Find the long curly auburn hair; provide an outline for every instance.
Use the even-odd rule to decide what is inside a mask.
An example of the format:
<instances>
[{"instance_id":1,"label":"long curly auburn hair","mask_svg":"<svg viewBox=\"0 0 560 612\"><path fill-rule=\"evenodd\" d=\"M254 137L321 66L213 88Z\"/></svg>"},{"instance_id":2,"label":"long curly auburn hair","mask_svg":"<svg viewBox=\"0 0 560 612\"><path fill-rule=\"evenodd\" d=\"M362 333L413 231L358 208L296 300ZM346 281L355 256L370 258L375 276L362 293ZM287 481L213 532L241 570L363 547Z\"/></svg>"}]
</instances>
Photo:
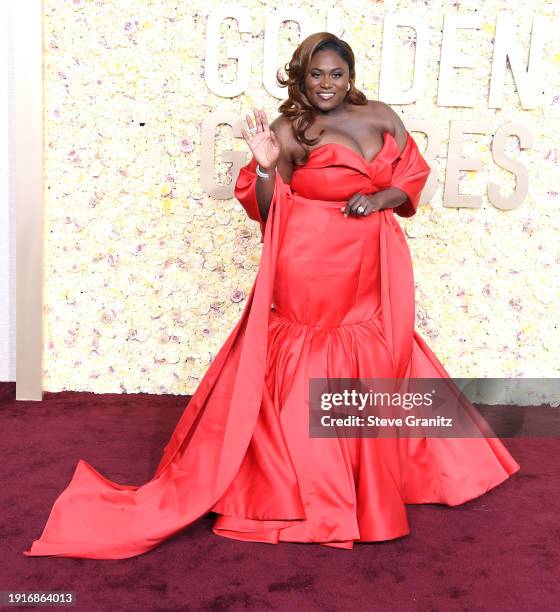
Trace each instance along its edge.
<instances>
[{"instance_id":1,"label":"long curly auburn hair","mask_svg":"<svg viewBox=\"0 0 560 612\"><path fill-rule=\"evenodd\" d=\"M309 151L308 147L316 144L320 138L310 139L305 136L305 132L313 122L317 114L317 110L308 99L305 92L304 82L311 59L316 52L327 49L333 49L349 65L349 78L350 86L345 99L349 104L364 105L368 103L366 95L354 86L355 72L355 58L352 49L346 42L329 32L317 32L304 39L294 52L290 61L283 67L288 77L284 79L277 71L276 80L281 87L288 87L288 98L278 107L278 111L291 122L294 136L306 151L304 157L298 164L302 165L307 162Z\"/></svg>"}]
</instances>

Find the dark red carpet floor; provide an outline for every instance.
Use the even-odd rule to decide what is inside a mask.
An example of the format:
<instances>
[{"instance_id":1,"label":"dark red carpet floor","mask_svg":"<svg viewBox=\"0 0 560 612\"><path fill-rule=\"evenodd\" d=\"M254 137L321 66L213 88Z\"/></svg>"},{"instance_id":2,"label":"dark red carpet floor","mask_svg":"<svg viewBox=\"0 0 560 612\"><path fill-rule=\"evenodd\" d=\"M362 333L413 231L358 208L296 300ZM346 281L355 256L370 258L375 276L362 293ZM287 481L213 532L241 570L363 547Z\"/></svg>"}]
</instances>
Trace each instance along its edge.
<instances>
[{"instance_id":1,"label":"dark red carpet floor","mask_svg":"<svg viewBox=\"0 0 560 612\"><path fill-rule=\"evenodd\" d=\"M303 544L281 543L277 545L238 542L211 533L212 515L206 516L154 550L138 557L122 560L93 560L47 557L26 557L21 553L40 535L54 500L69 481L78 460L84 458L109 478L125 484L141 484L151 477L167 441L189 398L182 396L164 396L75 393L46 393L43 402L14 402L15 384L0 384L0 425L2 450L0 590L76 590L78 610L335 610L510 611L557 610L560 593L560 494L559 485L560 445L557 439L504 439L504 443L521 465L521 471L492 492L454 509L440 505L407 506L412 535L393 541L356 545L352 551Z\"/></svg>"}]
</instances>

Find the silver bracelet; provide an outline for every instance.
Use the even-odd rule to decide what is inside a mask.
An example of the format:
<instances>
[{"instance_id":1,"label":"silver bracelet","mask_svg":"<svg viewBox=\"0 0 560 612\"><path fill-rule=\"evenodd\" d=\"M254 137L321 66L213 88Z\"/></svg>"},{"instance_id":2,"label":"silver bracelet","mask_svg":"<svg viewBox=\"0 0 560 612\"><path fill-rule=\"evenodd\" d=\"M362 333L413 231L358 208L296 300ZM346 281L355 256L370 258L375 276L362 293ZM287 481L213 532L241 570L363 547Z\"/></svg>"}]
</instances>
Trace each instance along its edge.
<instances>
[{"instance_id":1,"label":"silver bracelet","mask_svg":"<svg viewBox=\"0 0 560 612\"><path fill-rule=\"evenodd\" d=\"M257 175L263 178L268 179L270 178L270 174L262 171L260 168L259 164L257 164L256 169L256 171Z\"/></svg>"}]
</instances>

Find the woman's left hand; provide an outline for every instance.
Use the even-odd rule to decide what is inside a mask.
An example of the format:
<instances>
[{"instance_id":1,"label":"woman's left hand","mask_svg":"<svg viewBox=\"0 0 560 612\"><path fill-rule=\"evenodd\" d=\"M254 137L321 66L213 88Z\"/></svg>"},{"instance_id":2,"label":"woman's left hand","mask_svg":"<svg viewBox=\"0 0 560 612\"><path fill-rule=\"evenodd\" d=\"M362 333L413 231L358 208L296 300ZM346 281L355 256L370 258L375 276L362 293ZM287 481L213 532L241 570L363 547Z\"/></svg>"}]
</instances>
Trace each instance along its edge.
<instances>
[{"instance_id":1,"label":"woman's left hand","mask_svg":"<svg viewBox=\"0 0 560 612\"><path fill-rule=\"evenodd\" d=\"M341 207L345 217L350 216L363 217L382 209L382 203L379 197L379 192L372 194L365 194L357 193L352 196L344 207Z\"/></svg>"}]
</instances>

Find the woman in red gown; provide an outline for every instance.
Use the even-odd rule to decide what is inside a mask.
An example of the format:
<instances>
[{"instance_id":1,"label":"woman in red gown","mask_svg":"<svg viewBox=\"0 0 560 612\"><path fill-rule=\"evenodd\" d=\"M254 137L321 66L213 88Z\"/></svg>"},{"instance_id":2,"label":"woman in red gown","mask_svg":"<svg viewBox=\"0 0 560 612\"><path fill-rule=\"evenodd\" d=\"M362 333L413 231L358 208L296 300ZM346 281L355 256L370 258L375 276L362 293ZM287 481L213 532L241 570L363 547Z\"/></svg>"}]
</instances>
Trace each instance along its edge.
<instances>
[{"instance_id":1,"label":"woman in red gown","mask_svg":"<svg viewBox=\"0 0 560 612\"><path fill-rule=\"evenodd\" d=\"M448 378L447 372L414 329L414 287L410 255L395 213L406 218L414 214L430 169L397 115L384 104L368 102L362 92L354 88L354 56L348 44L325 31L305 38L293 55L288 72L289 99L280 107L284 114L269 127L264 113L255 110L256 126L248 116L249 131L242 132L254 156L240 172L234 191L250 218L260 223L263 246L260 266L241 318L212 362L174 430L152 479L140 486L118 484L105 478L83 459L79 461L69 484L56 500L42 534L24 554L106 559L128 558L146 552L210 511L218 513L212 531L226 537L259 542L308 542L348 549L355 543L393 539L409 533L405 504L434 503L458 505L496 487L520 467L497 438L318 438L309 436L308 384L310 378Z\"/></svg>"}]
</instances>

